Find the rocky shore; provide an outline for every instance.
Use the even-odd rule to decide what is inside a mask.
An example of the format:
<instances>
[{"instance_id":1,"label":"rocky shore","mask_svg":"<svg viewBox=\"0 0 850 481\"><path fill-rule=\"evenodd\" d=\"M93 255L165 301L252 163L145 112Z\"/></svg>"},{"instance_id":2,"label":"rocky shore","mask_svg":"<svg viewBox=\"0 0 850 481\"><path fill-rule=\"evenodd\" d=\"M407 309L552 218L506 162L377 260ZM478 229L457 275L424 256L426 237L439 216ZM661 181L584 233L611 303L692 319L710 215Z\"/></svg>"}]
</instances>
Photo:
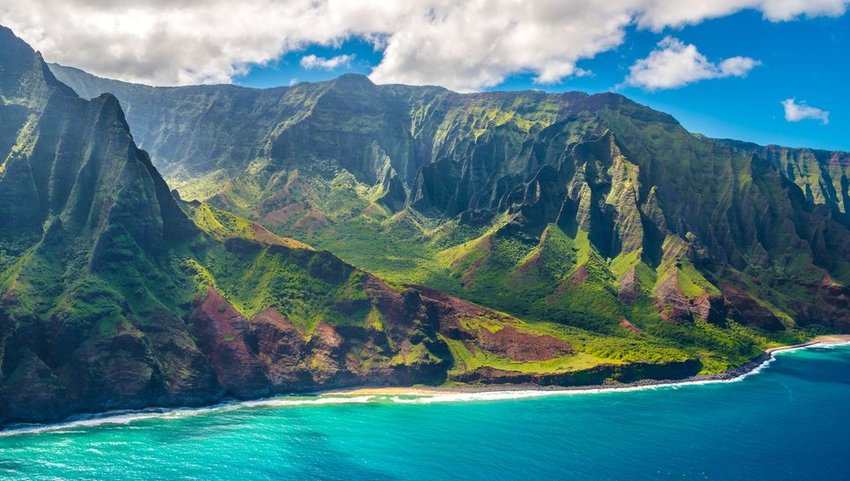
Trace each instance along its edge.
<instances>
[{"instance_id":1,"label":"rocky shore","mask_svg":"<svg viewBox=\"0 0 850 481\"><path fill-rule=\"evenodd\" d=\"M645 379L623 383L607 383L592 385L562 386L525 383L509 384L467 384L428 386L423 385L405 386L367 386L325 390L309 393L291 393L298 396L313 396L321 398L358 397L382 397L439 398L444 397L448 400L464 400L463 395L494 395L490 397L479 397L470 399L499 399L502 393L511 398L524 393L530 396L577 392L595 392L621 390L633 390L652 387L672 386L697 383L730 381L752 373L772 359L775 353L815 346L850 343L850 335L826 335L817 337L804 343L784 346L777 346L766 349L764 353L746 364L719 374L690 376L682 379ZM178 409L213 409L217 406L228 407L231 401L206 403L201 400L188 400L185 406L177 406L145 407L140 404L137 411L132 409L91 414L76 414L58 423L38 424L11 424L0 428L0 432L21 429L28 431L38 430L78 423L89 423L115 416L119 417L156 415ZM274 398L247 402L260 404L267 402L274 403Z\"/></svg>"}]
</instances>

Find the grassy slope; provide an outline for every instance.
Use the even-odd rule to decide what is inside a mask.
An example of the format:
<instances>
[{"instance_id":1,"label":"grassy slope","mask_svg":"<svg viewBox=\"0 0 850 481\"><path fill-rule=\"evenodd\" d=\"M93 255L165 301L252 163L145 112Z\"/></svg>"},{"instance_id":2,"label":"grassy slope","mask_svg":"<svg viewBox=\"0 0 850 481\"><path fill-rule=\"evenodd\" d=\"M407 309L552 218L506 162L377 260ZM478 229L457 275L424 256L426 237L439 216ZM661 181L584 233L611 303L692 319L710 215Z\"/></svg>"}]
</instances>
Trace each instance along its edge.
<instances>
[{"instance_id":1,"label":"grassy slope","mask_svg":"<svg viewBox=\"0 0 850 481\"><path fill-rule=\"evenodd\" d=\"M211 285L219 288L233 305L248 317L267 307L274 307L287 314L307 336L319 319L337 325L373 325L380 322L373 311L365 308L344 317L330 316L328 307L339 300L365 298L365 293L359 290L359 271L350 271L347 282L336 286L318 282L294 264L274 257L267 247L257 251L256 260L246 268L243 257L236 258L216 248L205 250L201 259L191 256L184 261L195 271L198 286ZM587 369L604 364L621 364L631 362L661 363L696 358L694 351L682 350L672 344L625 335L622 339L552 322L526 321L507 315L508 320L485 315L466 318L463 327L470 332L486 329L495 332L507 325L516 327L521 331L536 335L550 335L565 341L573 347L575 353L545 361L525 362L512 361L485 350L470 348L460 341L441 337L448 346L454 362L453 374L458 374L486 366L498 369L541 374L561 373ZM210 234L217 238L238 237L257 239L248 227L251 223L207 204L202 204L191 209L194 220ZM244 228L238 229L217 227L239 222ZM291 243L292 239L278 238L270 244Z\"/></svg>"},{"instance_id":2,"label":"grassy slope","mask_svg":"<svg viewBox=\"0 0 850 481\"><path fill-rule=\"evenodd\" d=\"M383 228L394 232L399 224L365 221L336 224L328 237L317 236L311 239L320 247L332 250L353 264L376 273L395 284L426 284L526 319L530 330L558 335L574 345L585 355L582 362L568 359L527 369L565 369L605 362L666 362L697 356L703 363L705 372L719 372L752 359L769 345L798 341L810 335L804 332L771 333L731 323L722 329L702 321L686 325L672 324L659 318L658 311L649 294L675 269L681 290L691 299L717 289L689 264L650 266L640 260L639 254L606 260L588 242L586 233L579 231L573 239L555 225L549 226L538 244L520 242L489 231L465 242L442 250L444 232L416 232L417 237L384 235ZM627 310L617 301L618 275L634 267L642 284L642 296ZM517 364L467 352L456 343L450 343L453 355L469 367L484 365L500 368L517 368ZM575 286L568 280L580 266L587 266L588 280ZM621 319L627 319L643 332L639 335L619 326ZM370 240L380 231L380 249ZM350 240L359 238L363 241L352 244Z\"/></svg>"}]
</instances>

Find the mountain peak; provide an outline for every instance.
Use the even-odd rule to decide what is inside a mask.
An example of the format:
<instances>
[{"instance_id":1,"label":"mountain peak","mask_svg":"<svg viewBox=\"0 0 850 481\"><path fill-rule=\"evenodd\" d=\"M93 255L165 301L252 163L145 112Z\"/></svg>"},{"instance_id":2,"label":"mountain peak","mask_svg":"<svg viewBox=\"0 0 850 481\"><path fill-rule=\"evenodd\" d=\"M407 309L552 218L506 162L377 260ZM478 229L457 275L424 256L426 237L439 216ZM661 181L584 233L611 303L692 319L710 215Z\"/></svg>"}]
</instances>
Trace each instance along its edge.
<instances>
[{"instance_id":1,"label":"mountain peak","mask_svg":"<svg viewBox=\"0 0 850 481\"><path fill-rule=\"evenodd\" d=\"M114 95L105 93L90 101L83 101L67 86L57 80L41 57L7 28L1 28L0 34L0 93L7 98L0 111L5 117L0 134L0 147L10 152L0 152L0 158L6 159L0 175L0 201L0 224L9 235L38 231L46 220L59 216L67 233L95 238L113 222L121 222L142 246L154 247L158 239L163 240L166 233L184 232L187 221L168 193L168 188L151 163L149 157L135 146L119 101Z\"/></svg>"},{"instance_id":2,"label":"mountain peak","mask_svg":"<svg viewBox=\"0 0 850 481\"><path fill-rule=\"evenodd\" d=\"M370 78L366 75L357 73L344 73L339 76L335 79L336 81L349 82L359 82L368 83L374 85Z\"/></svg>"},{"instance_id":3,"label":"mountain peak","mask_svg":"<svg viewBox=\"0 0 850 481\"><path fill-rule=\"evenodd\" d=\"M0 63L3 67L0 77L0 95L8 99L19 98L19 99L28 98L27 102L46 101L46 96L53 91L57 91L66 96L76 96L72 89L57 80L43 59L40 53L33 50L28 44L18 37L9 29L0 24ZM29 82L37 85L28 86Z\"/></svg>"},{"instance_id":4,"label":"mountain peak","mask_svg":"<svg viewBox=\"0 0 850 481\"><path fill-rule=\"evenodd\" d=\"M376 88L376 85L370 80L368 76L352 73L346 73L330 81L334 88L338 89L347 90L367 91Z\"/></svg>"}]
</instances>

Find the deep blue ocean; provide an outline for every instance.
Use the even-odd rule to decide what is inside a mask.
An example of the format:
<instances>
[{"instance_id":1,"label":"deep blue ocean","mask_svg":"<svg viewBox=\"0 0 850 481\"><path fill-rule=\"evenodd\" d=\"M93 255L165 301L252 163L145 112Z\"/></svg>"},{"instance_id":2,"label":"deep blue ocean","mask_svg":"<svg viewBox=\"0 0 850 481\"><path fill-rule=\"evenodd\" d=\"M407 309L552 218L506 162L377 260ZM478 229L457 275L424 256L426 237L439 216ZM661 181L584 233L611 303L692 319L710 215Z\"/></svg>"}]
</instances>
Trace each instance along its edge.
<instances>
[{"instance_id":1,"label":"deep blue ocean","mask_svg":"<svg viewBox=\"0 0 850 481\"><path fill-rule=\"evenodd\" d=\"M850 346L786 351L761 371L734 382L688 385L631 391L498 399L521 394L487 394L488 400L468 400L477 396L450 396L427 399L355 398L286 398L156 414L130 414L99 420L89 420L31 432L7 432L0 434L0 479L115 479L272 480L283 479L384 480L515 480L850 480Z\"/></svg>"}]
</instances>

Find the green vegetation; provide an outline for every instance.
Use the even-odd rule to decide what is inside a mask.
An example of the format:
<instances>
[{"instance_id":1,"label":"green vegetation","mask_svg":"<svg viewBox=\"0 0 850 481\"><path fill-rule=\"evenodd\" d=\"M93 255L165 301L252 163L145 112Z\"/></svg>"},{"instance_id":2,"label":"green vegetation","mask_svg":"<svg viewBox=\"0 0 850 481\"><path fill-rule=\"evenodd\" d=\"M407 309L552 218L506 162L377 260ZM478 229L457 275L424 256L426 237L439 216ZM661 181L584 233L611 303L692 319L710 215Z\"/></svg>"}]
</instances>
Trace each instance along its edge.
<instances>
[{"instance_id":1,"label":"green vegetation","mask_svg":"<svg viewBox=\"0 0 850 481\"><path fill-rule=\"evenodd\" d=\"M841 287L850 284L850 236L844 224L847 169L831 159L847 154L757 146L690 135L672 118L618 96L524 92L461 95L438 88L374 85L358 75L273 92L225 89L160 91L91 77L84 73L55 67L63 79L88 96L110 88L128 105L164 100L155 112L132 108L128 122L182 193L251 219L279 235L302 240L397 285L424 284L541 325L559 325L598 337L610 347L601 358L616 359L616 350L659 349L652 362L696 356L711 373L746 361L768 344L805 337L822 325L843 326L850 318L834 291L825 291L825 278ZM265 257L259 257L247 275L228 282L235 286L249 282L261 287L234 295L234 303L251 313L285 291L274 291L263 278ZM194 215L199 226L217 237L257 238L246 224L214 226L202 211ZM190 132L180 143L163 143L151 125L169 119L168 131ZM211 114L193 109L211 94L234 99ZM210 259L223 272L235 270L237 259L211 252ZM306 326L325 309L306 308L298 316ZM806 195L804 200L786 187L785 178ZM216 144L207 141L202 135L216 135ZM182 129L203 122L204 129ZM229 150L209 150L223 143ZM254 295L266 300L251 304ZM239 131L239 142L228 140Z\"/></svg>"},{"instance_id":2,"label":"green vegetation","mask_svg":"<svg viewBox=\"0 0 850 481\"><path fill-rule=\"evenodd\" d=\"M678 363L685 374L720 372L753 359L767 346L803 340L816 333L848 329L847 287L850 282L850 229L844 201L850 193L846 154L757 146L690 135L672 118L618 96L524 92L463 95L432 87L378 86L355 74L327 82L259 91L230 86L160 89L93 78L82 72L55 67L60 76L91 101L82 100L50 74L39 57L8 31L0 28L0 357L0 423L8 411L24 417L27 409L63 412L72 396L79 407L130 406L138 399L198 402L224 394L247 397L292 389L313 389L362 380L442 382L464 376L489 382L506 373L556 375L635 366L664 369ZM165 175L189 202L176 201L152 162L165 167ZM112 90L128 109L127 122L117 98L99 93ZM153 155L137 149L134 138Z\"/></svg>"},{"instance_id":3,"label":"green vegetation","mask_svg":"<svg viewBox=\"0 0 850 481\"><path fill-rule=\"evenodd\" d=\"M595 357L589 354L581 353L544 361L513 361L502 358L487 351L469 348L460 341L449 339L443 339L448 345L455 363L453 370L449 373L455 375L472 371L481 367L487 367L507 371L513 371L525 373L544 374L563 373L589 369L604 363L617 363L617 362Z\"/></svg>"}]
</instances>

